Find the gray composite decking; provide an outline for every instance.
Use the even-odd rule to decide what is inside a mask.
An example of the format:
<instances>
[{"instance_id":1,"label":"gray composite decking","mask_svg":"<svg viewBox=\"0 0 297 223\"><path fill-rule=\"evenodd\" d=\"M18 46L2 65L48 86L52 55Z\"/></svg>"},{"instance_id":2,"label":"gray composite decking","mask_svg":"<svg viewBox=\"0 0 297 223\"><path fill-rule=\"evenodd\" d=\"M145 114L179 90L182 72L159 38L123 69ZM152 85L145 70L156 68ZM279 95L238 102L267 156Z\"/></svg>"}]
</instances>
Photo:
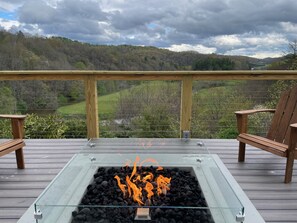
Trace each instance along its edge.
<instances>
[{"instance_id":1,"label":"gray composite decking","mask_svg":"<svg viewBox=\"0 0 297 223\"><path fill-rule=\"evenodd\" d=\"M260 213L266 222L297 222L297 163L295 163L292 182L289 184L283 184L284 177L285 159L252 147L247 147L246 158L246 163L237 163L237 140L205 139L204 142L210 153L218 154L221 159ZM34 140L26 140L25 154L26 169L20 170L16 169L15 157L13 153L0 158L0 223L9 223L16 222L57 174L71 158L74 154L80 151L87 142L87 139L61 139L55 140L43 139Z\"/></svg>"}]
</instances>

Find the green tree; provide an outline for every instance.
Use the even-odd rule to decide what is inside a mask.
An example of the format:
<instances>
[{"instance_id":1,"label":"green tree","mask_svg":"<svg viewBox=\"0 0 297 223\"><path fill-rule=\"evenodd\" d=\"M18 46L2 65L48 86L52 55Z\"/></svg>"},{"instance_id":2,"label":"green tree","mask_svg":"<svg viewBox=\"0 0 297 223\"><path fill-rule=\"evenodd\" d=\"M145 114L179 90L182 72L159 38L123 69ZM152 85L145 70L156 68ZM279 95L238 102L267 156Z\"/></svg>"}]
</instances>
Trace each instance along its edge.
<instances>
[{"instance_id":1,"label":"green tree","mask_svg":"<svg viewBox=\"0 0 297 223\"><path fill-rule=\"evenodd\" d=\"M74 66L75 66L76 69L81 70L85 70L86 68L86 66L84 62L83 61L79 61L77 62L76 62Z\"/></svg>"},{"instance_id":2,"label":"green tree","mask_svg":"<svg viewBox=\"0 0 297 223\"><path fill-rule=\"evenodd\" d=\"M266 106L270 108L275 108L279 99L281 95L281 93L297 84L297 81L295 80L280 80L278 81L277 81L273 84L272 84L268 90L270 99L269 102L266 103Z\"/></svg>"},{"instance_id":3,"label":"green tree","mask_svg":"<svg viewBox=\"0 0 297 223\"><path fill-rule=\"evenodd\" d=\"M165 104L158 104L153 107L151 106L145 106L142 111L139 117L133 119L133 123L136 127L136 136L142 138L146 137L149 138L174 138L178 137L179 132L178 127L179 127L178 122L175 115L171 114L169 106Z\"/></svg>"},{"instance_id":4,"label":"green tree","mask_svg":"<svg viewBox=\"0 0 297 223\"><path fill-rule=\"evenodd\" d=\"M252 105L251 101L247 100L235 87L214 87L195 93L193 98L192 131L192 137L199 138L235 138L237 132L236 125L236 121L234 113L237 110L251 109Z\"/></svg>"},{"instance_id":5,"label":"green tree","mask_svg":"<svg viewBox=\"0 0 297 223\"><path fill-rule=\"evenodd\" d=\"M15 95L15 96L20 103L18 103L19 107L20 108L24 108L29 109L26 111L21 111L23 112L43 110L56 110L58 106L58 103L57 92L52 91L47 83L43 81L17 81L15 82L11 82L11 88L12 88Z\"/></svg>"},{"instance_id":6,"label":"green tree","mask_svg":"<svg viewBox=\"0 0 297 223\"><path fill-rule=\"evenodd\" d=\"M3 86L2 88L0 85L0 103L2 106L0 106L0 113L11 113L16 111L16 99L14 97L10 88ZM6 106L3 106L4 104Z\"/></svg>"},{"instance_id":7,"label":"green tree","mask_svg":"<svg viewBox=\"0 0 297 223\"><path fill-rule=\"evenodd\" d=\"M157 81L153 82L144 82L140 85L132 88L121 95L119 101L117 111L117 118L124 120L124 123L130 123L130 127L125 129L131 129L135 137L171 137L178 136L178 130L179 126L178 121L180 98L180 90L178 83L165 81Z\"/></svg>"},{"instance_id":8,"label":"green tree","mask_svg":"<svg viewBox=\"0 0 297 223\"><path fill-rule=\"evenodd\" d=\"M233 70L235 66L235 63L228 58L224 58L206 57L208 58L203 58L198 60L195 62L194 63L192 67L193 70Z\"/></svg>"},{"instance_id":9,"label":"green tree","mask_svg":"<svg viewBox=\"0 0 297 223\"><path fill-rule=\"evenodd\" d=\"M274 62L268 66L268 69L273 70L296 70L297 68L297 39L294 40L288 43L288 48L285 56L279 61Z\"/></svg>"}]
</instances>

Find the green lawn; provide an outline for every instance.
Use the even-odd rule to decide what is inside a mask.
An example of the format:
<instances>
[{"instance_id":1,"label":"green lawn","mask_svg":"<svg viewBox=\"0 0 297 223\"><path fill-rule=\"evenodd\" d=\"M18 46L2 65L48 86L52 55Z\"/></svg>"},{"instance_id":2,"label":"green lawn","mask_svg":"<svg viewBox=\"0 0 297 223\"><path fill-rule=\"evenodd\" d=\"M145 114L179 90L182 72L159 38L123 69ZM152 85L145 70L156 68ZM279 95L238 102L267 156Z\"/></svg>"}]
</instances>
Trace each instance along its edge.
<instances>
[{"instance_id":1,"label":"green lawn","mask_svg":"<svg viewBox=\"0 0 297 223\"><path fill-rule=\"evenodd\" d=\"M115 108L117 104L119 98L120 92L116 92L111 94L98 97L98 110L100 115L107 115L112 114L115 112ZM58 109L58 113L62 114L63 115L67 115L82 114L80 115L86 114L85 107L85 101L82 102L78 103L76 103L71 105L63 106L59 108Z\"/></svg>"},{"instance_id":2,"label":"green lawn","mask_svg":"<svg viewBox=\"0 0 297 223\"><path fill-rule=\"evenodd\" d=\"M118 92L98 97L98 107L99 115L110 115L114 113L120 96L120 94L124 94L128 92L130 90L137 90L141 89L145 90L147 86L148 88L149 86L149 90L154 92L153 87L163 83L161 82L155 81L157 82L153 82L143 83L139 85L135 86L130 89L126 89ZM82 102L60 107L57 111L61 114L64 115L82 115L86 114L85 107L85 101ZM241 83L240 81L229 81L225 83L225 86L217 87L215 88L229 89ZM213 88L207 88L195 93L198 94L203 95L207 95L211 93L212 89Z\"/></svg>"},{"instance_id":3,"label":"green lawn","mask_svg":"<svg viewBox=\"0 0 297 223\"><path fill-rule=\"evenodd\" d=\"M149 85L147 84L147 83L144 83L133 87L129 89L125 89L114 93L98 97L98 109L99 115L109 115L114 113L120 96L120 94L124 94L128 92L129 90L138 89L145 89L145 86ZM60 107L57 111L61 114L64 115L82 115L86 114L85 107L85 101L82 102ZM157 81L153 83L149 83L149 84L154 85L156 85L162 83Z\"/></svg>"}]
</instances>

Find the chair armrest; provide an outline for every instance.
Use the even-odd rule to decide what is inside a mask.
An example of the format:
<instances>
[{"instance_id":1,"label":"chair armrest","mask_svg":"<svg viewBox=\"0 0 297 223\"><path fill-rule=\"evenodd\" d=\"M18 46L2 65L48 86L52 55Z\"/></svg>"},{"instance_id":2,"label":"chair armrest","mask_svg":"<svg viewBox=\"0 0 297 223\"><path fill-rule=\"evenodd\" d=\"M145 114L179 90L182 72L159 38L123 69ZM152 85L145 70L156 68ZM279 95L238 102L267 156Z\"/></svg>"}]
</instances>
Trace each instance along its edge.
<instances>
[{"instance_id":1,"label":"chair armrest","mask_svg":"<svg viewBox=\"0 0 297 223\"><path fill-rule=\"evenodd\" d=\"M296 151L297 137L297 123L294 123L290 125L291 129L290 127L290 133L288 147L289 152L293 153L293 157L294 157L295 149Z\"/></svg>"},{"instance_id":2,"label":"chair armrest","mask_svg":"<svg viewBox=\"0 0 297 223\"><path fill-rule=\"evenodd\" d=\"M251 110L247 110L237 111L234 113L237 115L246 115L253 114L261 112L269 112L274 113L275 111L275 109L255 109Z\"/></svg>"},{"instance_id":3,"label":"chair armrest","mask_svg":"<svg viewBox=\"0 0 297 223\"><path fill-rule=\"evenodd\" d=\"M253 110L249 110L237 111L235 112L237 121L237 126L239 134L240 133L246 133L248 128L248 115L257 113L262 112L270 112L274 113L275 111L275 109L255 109Z\"/></svg>"},{"instance_id":4,"label":"chair armrest","mask_svg":"<svg viewBox=\"0 0 297 223\"><path fill-rule=\"evenodd\" d=\"M7 114L3 115L0 115L0 118L15 119L25 119L26 117L26 115L18 115Z\"/></svg>"},{"instance_id":5,"label":"chair armrest","mask_svg":"<svg viewBox=\"0 0 297 223\"><path fill-rule=\"evenodd\" d=\"M20 139L24 138L24 121L26 117L26 115L15 115L7 114L9 115L4 114L6 115L0 115L0 118L4 118L11 119L12 134L14 139Z\"/></svg>"}]
</instances>

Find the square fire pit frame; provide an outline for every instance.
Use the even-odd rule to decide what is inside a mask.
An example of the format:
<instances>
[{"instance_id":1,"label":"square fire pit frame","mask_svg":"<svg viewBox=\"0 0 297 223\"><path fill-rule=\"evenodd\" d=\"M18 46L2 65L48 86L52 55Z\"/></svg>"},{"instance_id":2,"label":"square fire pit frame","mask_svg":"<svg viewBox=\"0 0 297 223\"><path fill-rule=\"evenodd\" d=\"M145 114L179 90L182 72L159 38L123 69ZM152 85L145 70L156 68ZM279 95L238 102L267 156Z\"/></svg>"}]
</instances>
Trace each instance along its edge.
<instances>
[{"instance_id":1,"label":"square fire pit frame","mask_svg":"<svg viewBox=\"0 0 297 223\"><path fill-rule=\"evenodd\" d=\"M209 154L202 141L192 139L188 141L184 141L180 139L92 139L82 151L74 156L44 191L20 220L19 223L28 222L35 222L39 223L52 222L61 222L65 223L70 222L72 211L76 209L85 191L98 167L119 167L123 166L127 160L134 160L137 155L143 160L147 158L155 158L163 168L175 167L188 169L200 180L198 180L208 204L209 209L215 222L265 222L244 193L217 155ZM107 207L105 206L95 205L96 208ZM178 207L181 208L200 208L198 207ZM111 207L108 208L120 208L122 207Z\"/></svg>"}]
</instances>

